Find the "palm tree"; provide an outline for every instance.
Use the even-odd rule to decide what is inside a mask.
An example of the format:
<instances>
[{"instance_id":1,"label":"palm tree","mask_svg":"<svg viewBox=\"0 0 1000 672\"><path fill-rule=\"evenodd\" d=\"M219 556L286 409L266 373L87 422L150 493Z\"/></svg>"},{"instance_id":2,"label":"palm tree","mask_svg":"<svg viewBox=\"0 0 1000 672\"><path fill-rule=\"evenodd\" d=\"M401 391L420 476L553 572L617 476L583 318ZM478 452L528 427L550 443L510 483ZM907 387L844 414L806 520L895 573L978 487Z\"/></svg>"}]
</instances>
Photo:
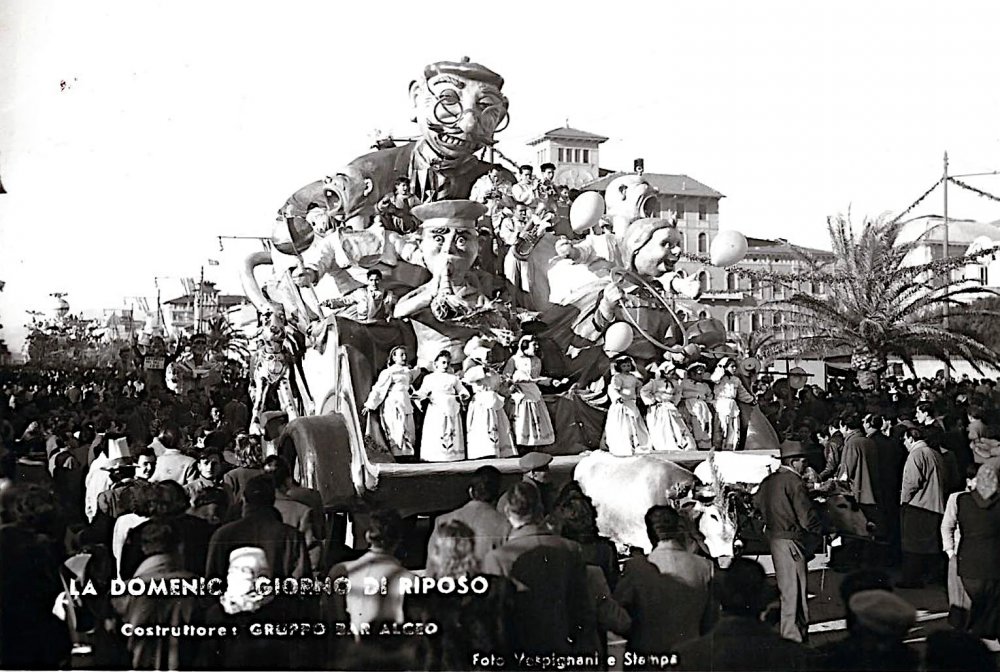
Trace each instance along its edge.
<instances>
[{"instance_id":1,"label":"palm tree","mask_svg":"<svg viewBox=\"0 0 1000 672\"><path fill-rule=\"evenodd\" d=\"M206 332L209 350L222 354L226 359L237 363L242 367L248 367L250 361L249 342L246 336L234 328L224 317L220 316L209 320Z\"/></svg>"},{"instance_id":2,"label":"palm tree","mask_svg":"<svg viewBox=\"0 0 1000 672\"><path fill-rule=\"evenodd\" d=\"M760 280L786 288L786 298L768 301L756 310L781 316L780 323L764 328L758 338L777 337L761 347L762 355L773 357L794 357L823 355L835 351L850 351L852 367L857 373L859 385L864 389L874 388L890 357L898 357L913 371L913 358L920 355L935 357L950 368L954 357L968 360L978 371L982 365L999 367L1000 357L971 330L947 328L943 321L943 307L948 306L951 318L959 321L977 317L1000 318L999 311L973 306L959 299L980 296L989 290L952 277L952 271L959 270L977 258L997 252L996 247L971 255L913 263L930 230L910 242L900 242L902 222L866 219L860 234L856 236L849 217L840 216L827 220L834 260L824 262L801 250L796 250L808 269L802 273L757 273ZM821 282L829 289L821 297L798 290L802 281Z\"/></svg>"}]
</instances>

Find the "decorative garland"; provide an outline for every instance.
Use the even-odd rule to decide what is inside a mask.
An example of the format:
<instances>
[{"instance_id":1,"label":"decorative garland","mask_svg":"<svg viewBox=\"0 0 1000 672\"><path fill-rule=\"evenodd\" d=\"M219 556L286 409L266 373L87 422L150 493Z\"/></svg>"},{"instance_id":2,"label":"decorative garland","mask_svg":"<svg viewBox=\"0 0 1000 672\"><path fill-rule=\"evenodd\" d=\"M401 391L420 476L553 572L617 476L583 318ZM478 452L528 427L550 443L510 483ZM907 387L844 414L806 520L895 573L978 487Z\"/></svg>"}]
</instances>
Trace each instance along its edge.
<instances>
[{"instance_id":1,"label":"decorative garland","mask_svg":"<svg viewBox=\"0 0 1000 672\"><path fill-rule=\"evenodd\" d=\"M924 200L943 182L944 178L942 177L936 182L915 201L890 222L893 224L898 222Z\"/></svg>"},{"instance_id":2,"label":"decorative garland","mask_svg":"<svg viewBox=\"0 0 1000 672\"><path fill-rule=\"evenodd\" d=\"M987 192L981 190L949 176L948 180L955 185L992 200L1000 202L1000 198Z\"/></svg>"}]
</instances>

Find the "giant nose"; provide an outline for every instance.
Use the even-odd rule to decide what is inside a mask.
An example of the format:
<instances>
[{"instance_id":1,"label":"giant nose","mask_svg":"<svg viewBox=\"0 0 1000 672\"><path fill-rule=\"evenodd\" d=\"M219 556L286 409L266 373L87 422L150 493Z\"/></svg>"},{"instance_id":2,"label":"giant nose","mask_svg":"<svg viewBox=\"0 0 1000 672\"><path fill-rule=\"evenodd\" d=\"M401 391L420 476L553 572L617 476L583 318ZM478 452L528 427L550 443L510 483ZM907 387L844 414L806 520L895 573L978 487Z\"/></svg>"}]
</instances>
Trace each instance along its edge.
<instances>
[{"instance_id":1,"label":"giant nose","mask_svg":"<svg viewBox=\"0 0 1000 672\"><path fill-rule=\"evenodd\" d=\"M474 109L465 109L459 119L457 125L465 134L470 135L478 133L480 126L479 114Z\"/></svg>"}]
</instances>

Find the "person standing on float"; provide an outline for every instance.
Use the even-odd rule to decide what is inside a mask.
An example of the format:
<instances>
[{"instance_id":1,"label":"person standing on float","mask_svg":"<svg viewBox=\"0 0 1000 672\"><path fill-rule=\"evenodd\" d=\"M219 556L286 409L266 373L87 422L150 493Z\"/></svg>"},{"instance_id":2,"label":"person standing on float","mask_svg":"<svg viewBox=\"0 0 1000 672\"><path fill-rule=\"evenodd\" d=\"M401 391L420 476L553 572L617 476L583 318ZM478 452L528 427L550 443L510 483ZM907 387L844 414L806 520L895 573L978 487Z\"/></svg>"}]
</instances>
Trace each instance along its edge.
<instances>
[{"instance_id":1,"label":"person standing on float","mask_svg":"<svg viewBox=\"0 0 1000 672\"><path fill-rule=\"evenodd\" d=\"M363 407L369 412L375 412L380 409L380 421L391 452L394 457L414 455L416 435L411 394L411 387L417 375L417 370L407 366L408 353L404 347L396 347L389 354L389 366L381 372Z\"/></svg>"},{"instance_id":2,"label":"person standing on float","mask_svg":"<svg viewBox=\"0 0 1000 672\"><path fill-rule=\"evenodd\" d=\"M605 442L612 455L627 456L650 451L650 440L645 423L636 403L641 387L641 381L634 372L634 362L627 356L619 356L613 362L614 373L609 384L608 393L611 403L605 422Z\"/></svg>"},{"instance_id":3,"label":"person standing on float","mask_svg":"<svg viewBox=\"0 0 1000 672\"><path fill-rule=\"evenodd\" d=\"M755 398L744 386L737 374L737 363L732 357L724 357L717 366L711 378L714 384L715 408L721 429L721 449L726 450L736 450L740 440L740 411L738 402L749 404L755 403Z\"/></svg>"},{"instance_id":4,"label":"person standing on float","mask_svg":"<svg viewBox=\"0 0 1000 672\"><path fill-rule=\"evenodd\" d=\"M452 357L449 351L442 351L434 360L434 370L424 377L420 389L413 395L419 399L429 399L430 403L425 414L420 446L420 459L430 462L445 462L465 459L466 455L465 437L461 416L461 403L469 399L469 394L457 375L451 372Z\"/></svg>"},{"instance_id":5,"label":"person standing on float","mask_svg":"<svg viewBox=\"0 0 1000 672\"><path fill-rule=\"evenodd\" d=\"M471 358L475 364L464 373L463 382L472 388L473 398L468 410L467 419L467 459L515 457L517 455L514 445L510 424L505 412L505 397L499 392L504 380L489 363L490 348L478 347L472 351Z\"/></svg>"},{"instance_id":6,"label":"person standing on float","mask_svg":"<svg viewBox=\"0 0 1000 672\"><path fill-rule=\"evenodd\" d=\"M710 386L701 379L707 367L703 363L697 362L687 366L687 376L681 383L680 388L683 410L691 420L689 424L699 450L710 450L712 446L712 437L713 419L710 404L712 400L712 392Z\"/></svg>"},{"instance_id":7,"label":"person standing on float","mask_svg":"<svg viewBox=\"0 0 1000 672\"><path fill-rule=\"evenodd\" d=\"M555 432L538 384L552 384L552 379L542 375L542 363L537 354L538 342L533 336L523 336L518 343L517 351L508 361L503 374L509 377L513 385L512 398L514 402L513 429L515 442L518 446L533 447L555 444Z\"/></svg>"},{"instance_id":8,"label":"person standing on float","mask_svg":"<svg viewBox=\"0 0 1000 672\"><path fill-rule=\"evenodd\" d=\"M670 376L673 366L668 362L664 362L654 369L656 377L641 388L640 397L648 408L646 419L652 450L656 451L671 450L697 450L697 444L678 407L680 395L676 380Z\"/></svg>"}]
</instances>

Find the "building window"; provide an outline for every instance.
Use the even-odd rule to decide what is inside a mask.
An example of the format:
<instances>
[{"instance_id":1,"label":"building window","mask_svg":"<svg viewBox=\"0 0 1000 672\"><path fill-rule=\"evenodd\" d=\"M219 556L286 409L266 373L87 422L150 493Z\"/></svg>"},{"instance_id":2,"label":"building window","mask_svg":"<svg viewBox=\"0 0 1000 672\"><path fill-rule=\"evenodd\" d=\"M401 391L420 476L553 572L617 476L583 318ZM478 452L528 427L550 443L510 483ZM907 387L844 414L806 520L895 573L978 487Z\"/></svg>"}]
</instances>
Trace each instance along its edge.
<instances>
[{"instance_id":1,"label":"building window","mask_svg":"<svg viewBox=\"0 0 1000 672\"><path fill-rule=\"evenodd\" d=\"M701 271L698 275L699 283L702 293L708 292L710 289L710 279L708 273L705 271Z\"/></svg>"},{"instance_id":2,"label":"building window","mask_svg":"<svg viewBox=\"0 0 1000 672\"><path fill-rule=\"evenodd\" d=\"M581 163L581 150L579 149L575 149L573 150L574 154L574 162L577 163Z\"/></svg>"},{"instance_id":3,"label":"building window","mask_svg":"<svg viewBox=\"0 0 1000 672\"><path fill-rule=\"evenodd\" d=\"M731 332L739 332L739 323L736 314L731 310L727 315L726 322L727 326L727 330Z\"/></svg>"},{"instance_id":4,"label":"building window","mask_svg":"<svg viewBox=\"0 0 1000 672\"><path fill-rule=\"evenodd\" d=\"M708 252L708 234L703 232L698 234L698 253L703 254Z\"/></svg>"},{"instance_id":5,"label":"building window","mask_svg":"<svg viewBox=\"0 0 1000 672\"><path fill-rule=\"evenodd\" d=\"M703 201L698 203L699 220L703 221L707 219L707 204Z\"/></svg>"},{"instance_id":6,"label":"building window","mask_svg":"<svg viewBox=\"0 0 1000 672\"><path fill-rule=\"evenodd\" d=\"M557 149L558 162L563 162L565 161L564 156L564 149L560 147L560 148Z\"/></svg>"},{"instance_id":7,"label":"building window","mask_svg":"<svg viewBox=\"0 0 1000 672\"><path fill-rule=\"evenodd\" d=\"M677 219L683 219L685 215L685 201L678 199L676 201L676 208L675 208Z\"/></svg>"},{"instance_id":8,"label":"building window","mask_svg":"<svg viewBox=\"0 0 1000 672\"><path fill-rule=\"evenodd\" d=\"M755 277L751 276L749 283L749 287L751 292L755 292L759 290L759 280Z\"/></svg>"},{"instance_id":9,"label":"building window","mask_svg":"<svg viewBox=\"0 0 1000 672\"><path fill-rule=\"evenodd\" d=\"M589 163L589 150L585 149L582 152L583 163Z\"/></svg>"},{"instance_id":10,"label":"building window","mask_svg":"<svg viewBox=\"0 0 1000 672\"><path fill-rule=\"evenodd\" d=\"M782 322L782 315L779 313L774 313L772 323L776 326L780 325Z\"/></svg>"},{"instance_id":11,"label":"building window","mask_svg":"<svg viewBox=\"0 0 1000 672\"><path fill-rule=\"evenodd\" d=\"M755 312L751 314L751 331L757 331L761 329L761 318L759 314Z\"/></svg>"},{"instance_id":12,"label":"building window","mask_svg":"<svg viewBox=\"0 0 1000 672\"><path fill-rule=\"evenodd\" d=\"M739 290L738 281L736 274L727 271L726 278L726 283L727 291L731 292L735 292Z\"/></svg>"}]
</instances>

